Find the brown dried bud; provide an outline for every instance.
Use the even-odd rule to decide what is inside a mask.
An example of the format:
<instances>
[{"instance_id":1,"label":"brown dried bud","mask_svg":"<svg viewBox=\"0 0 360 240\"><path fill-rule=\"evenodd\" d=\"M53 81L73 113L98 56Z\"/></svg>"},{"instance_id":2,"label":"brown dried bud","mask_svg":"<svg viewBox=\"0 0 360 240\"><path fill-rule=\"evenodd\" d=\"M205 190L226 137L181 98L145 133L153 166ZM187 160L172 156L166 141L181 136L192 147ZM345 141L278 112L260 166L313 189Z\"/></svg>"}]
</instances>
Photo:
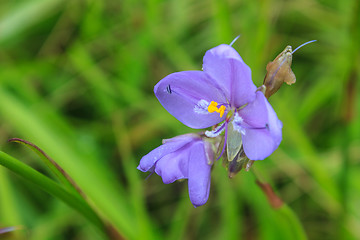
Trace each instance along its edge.
<instances>
[{"instance_id":1,"label":"brown dried bud","mask_svg":"<svg viewBox=\"0 0 360 240\"><path fill-rule=\"evenodd\" d=\"M284 82L290 85L296 82L296 78L294 73L293 73L291 68L293 51L291 46L287 46L272 62L268 63L266 67L267 73L264 80L264 84L266 87L265 97L268 98L276 92L277 92L283 83Z\"/></svg>"}]
</instances>

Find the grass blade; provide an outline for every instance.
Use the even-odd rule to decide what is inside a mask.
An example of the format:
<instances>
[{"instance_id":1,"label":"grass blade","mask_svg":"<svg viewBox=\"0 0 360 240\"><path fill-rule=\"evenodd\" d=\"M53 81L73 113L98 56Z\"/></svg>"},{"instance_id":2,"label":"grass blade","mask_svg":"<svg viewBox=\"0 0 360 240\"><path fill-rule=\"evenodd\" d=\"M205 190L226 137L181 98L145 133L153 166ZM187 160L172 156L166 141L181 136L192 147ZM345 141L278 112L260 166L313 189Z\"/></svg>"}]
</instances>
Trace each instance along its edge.
<instances>
[{"instance_id":1,"label":"grass blade","mask_svg":"<svg viewBox=\"0 0 360 240\"><path fill-rule=\"evenodd\" d=\"M60 185L37 171L18 160L10 156L5 153L0 151L0 165L4 166L13 172L35 184L50 194L66 203L68 205L76 210L81 214L87 219L95 225L103 232L105 232L105 227L103 222L84 200L77 196L71 193Z\"/></svg>"}]
</instances>

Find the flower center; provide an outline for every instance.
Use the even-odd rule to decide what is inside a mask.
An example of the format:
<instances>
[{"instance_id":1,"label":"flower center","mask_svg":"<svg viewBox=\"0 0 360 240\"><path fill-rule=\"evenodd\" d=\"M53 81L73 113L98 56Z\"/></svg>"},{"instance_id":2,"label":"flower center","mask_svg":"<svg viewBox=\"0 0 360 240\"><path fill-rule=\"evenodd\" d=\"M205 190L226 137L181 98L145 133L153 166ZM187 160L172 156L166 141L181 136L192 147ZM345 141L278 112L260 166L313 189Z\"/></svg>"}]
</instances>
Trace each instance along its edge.
<instances>
[{"instance_id":1,"label":"flower center","mask_svg":"<svg viewBox=\"0 0 360 240\"><path fill-rule=\"evenodd\" d=\"M218 109L217 105L218 107L218 103L213 101L211 101L210 105L209 105L207 110L208 110L209 113L211 113L215 112L220 113L220 117L222 117L226 109L227 108L223 105L221 105Z\"/></svg>"}]
</instances>

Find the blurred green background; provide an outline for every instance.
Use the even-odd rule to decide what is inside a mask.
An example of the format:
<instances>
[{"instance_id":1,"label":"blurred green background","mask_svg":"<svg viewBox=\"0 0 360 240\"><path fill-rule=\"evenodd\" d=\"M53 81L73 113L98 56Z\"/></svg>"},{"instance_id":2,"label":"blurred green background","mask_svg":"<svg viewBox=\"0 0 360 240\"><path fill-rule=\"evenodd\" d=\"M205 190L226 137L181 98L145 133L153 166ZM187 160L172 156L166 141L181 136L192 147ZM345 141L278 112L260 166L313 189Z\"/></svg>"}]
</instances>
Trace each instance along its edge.
<instances>
[{"instance_id":1,"label":"blurred green background","mask_svg":"<svg viewBox=\"0 0 360 240\"><path fill-rule=\"evenodd\" d=\"M7 142L8 138L19 137L37 144L70 174L85 193L94 209L126 239L304 239L296 230L296 215L309 239L360 239L360 90L360 0L265 0L253 1L189 0L109 1L86 0L78 1L48 0L16 1L0 1L0 145L2 150L48 176L50 172L37 155L22 145ZM266 73L265 66L288 45L296 46L313 39L319 40L297 51L293 58L293 70L297 77L296 85L282 87L269 101L283 123L283 140L279 148L266 160L254 164L263 181L270 182L276 192L289 207L286 213L272 208L258 186L252 173L241 171L234 179L230 179L219 161L213 169L211 191L208 204L195 209L188 198L186 181L165 185L157 174L145 181L146 174L135 169L142 156L161 144L162 139L193 131L180 123L161 106L152 92L153 86L165 76L175 71L200 70L204 53L209 49L223 43L229 44L238 34L242 37L233 45L252 70L253 82L260 86ZM76 211L38 187L0 166L0 227L22 226L15 234L0 235L0 239L101 239L105 238L93 225Z\"/></svg>"}]
</instances>

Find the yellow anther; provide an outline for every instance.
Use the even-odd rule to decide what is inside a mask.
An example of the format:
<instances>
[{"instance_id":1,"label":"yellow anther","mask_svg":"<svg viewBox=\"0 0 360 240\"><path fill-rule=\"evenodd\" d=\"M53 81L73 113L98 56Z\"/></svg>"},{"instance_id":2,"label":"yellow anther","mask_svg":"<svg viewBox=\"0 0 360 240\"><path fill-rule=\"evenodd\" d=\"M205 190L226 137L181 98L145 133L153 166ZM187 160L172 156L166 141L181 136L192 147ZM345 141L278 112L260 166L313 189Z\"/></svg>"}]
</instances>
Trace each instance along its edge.
<instances>
[{"instance_id":1,"label":"yellow anther","mask_svg":"<svg viewBox=\"0 0 360 240\"><path fill-rule=\"evenodd\" d=\"M218 108L217 107L218 103L213 101L212 101L208 107L208 112L212 113L216 111L217 112L218 112Z\"/></svg>"},{"instance_id":2,"label":"yellow anther","mask_svg":"<svg viewBox=\"0 0 360 240\"><path fill-rule=\"evenodd\" d=\"M215 112L220 113L220 117L222 117L226 109L226 107L222 105L221 104L220 108L216 107L218 106L218 103L213 101L212 101L208 107L208 112L212 113Z\"/></svg>"},{"instance_id":3,"label":"yellow anther","mask_svg":"<svg viewBox=\"0 0 360 240\"><path fill-rule=\"evenodd\" d=\"M220 114L220 119L222 117L226 109L226 108L223 104L219 109L219 111L218 111Z\"/></svg>"}]
</instances>

